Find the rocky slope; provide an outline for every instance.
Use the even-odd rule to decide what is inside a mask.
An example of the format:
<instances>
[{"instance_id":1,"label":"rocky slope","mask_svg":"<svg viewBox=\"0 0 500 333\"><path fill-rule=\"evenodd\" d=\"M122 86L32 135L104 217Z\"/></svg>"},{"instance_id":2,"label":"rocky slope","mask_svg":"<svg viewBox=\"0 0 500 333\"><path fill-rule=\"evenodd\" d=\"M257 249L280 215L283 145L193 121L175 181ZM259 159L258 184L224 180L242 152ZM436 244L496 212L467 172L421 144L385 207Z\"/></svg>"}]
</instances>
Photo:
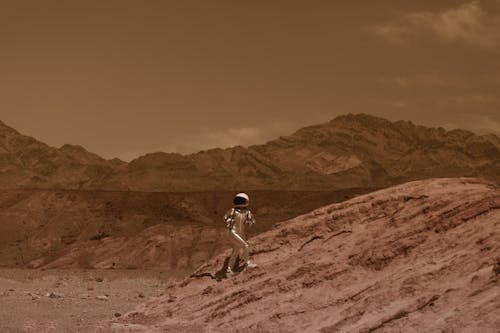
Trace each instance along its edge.
<instances>
[{"instance_id":1,"label":"rocky slope","mask_svg":"<svg viewBox=\"0 0 500 333\"><path fill-rule=\"evenodd\" d=\"M55 268L69 267L92 268L147 268L191 270L226 247L225 238L221 217L230 206L234 192L225 191L213 192L181 193L90 191L62 190L2 190L0 194L0 266L20 266ZM354 189L339 191L256 191L250 192L258 225L251 231L258 233L269 229L273 223L287 219L328 203L342 201L360 193L365 193L369 189Z\"/></svg>"},{"instance_id":2,"label":"rocky slope","mask_svg":"<svg viewBox=\"0 0 500 333\"><path fill-rule=\"evenodd\" d=\"M436 177L475 176L500 179L500 139L493 135L479 136L467 131L459 130L447 131L441 128L429 128L402 121L394 122L364 114L338 116L328 123L303 128L291 135L274 140L262 145L209 150L189 155L166 153L151 153L127 163L116 160L107 161L76 146L65 145L58 150L18 133L0 122L0 188L48 188L159 191L194 191L251 189L300 190L336 189L358 187L382 187L411 180Z\"/></svg>"},{"instance_id":3,"label":"rocky slope","mask_svg":"<svg viewBox=\"0 0 500 333\"><path fill-rule=\"evenodd\" d=\"M228 252L200 267L191 277L179 282L172 282L160 297L154 298L108 325L116 332L398 332L497 332L500 325L500 191L498 184L474 178L438 179L412 182L360 196L345 202L329 205L282 223L273 229L250 239L252 257L260 265L255 269L242 271L231 278L225 278L223 272Z\"/></svg>"}]
</instances>

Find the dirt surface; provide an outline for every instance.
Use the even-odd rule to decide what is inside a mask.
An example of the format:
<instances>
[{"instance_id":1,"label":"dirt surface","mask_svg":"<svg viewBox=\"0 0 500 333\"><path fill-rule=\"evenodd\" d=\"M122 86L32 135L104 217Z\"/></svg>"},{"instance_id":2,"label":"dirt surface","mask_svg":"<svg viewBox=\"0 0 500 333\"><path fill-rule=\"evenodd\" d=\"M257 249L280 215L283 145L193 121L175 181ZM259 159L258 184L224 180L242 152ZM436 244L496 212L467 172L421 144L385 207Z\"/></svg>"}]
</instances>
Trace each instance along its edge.
<instances>
[{"instance_id":1,"label":"dirt surface","mask_svg":"<svg viewBox=\"0 0 500 333\"><path fill-rule=\"evenodd\" d=\"M229 279L223 275L227 252L201 267L190 277L167 286L164 296L154 297L127 314L110 322L100 331L131 332L428 332L498 332L500 328L500 190L498 184L477 179L462 178L458 179L436 179L409 183L360 196L345 202L327 206L280 224L272 230L250 239L252 257L259 266L251 270L244 270Z\"/></svg>"},{"instance_id":2,"label":"dirt surface","mask_svg":"<svg viewBox=\"0 0 500 333\"><path fill-rule=\"evenodd\" d=\"M0 269L0 332L4 333L13 332L92 332L103 326L102 322L120 315L130 310L143 299L160 295L164 290L164 284L166 280L185 276L186 272L167 273L158 271L80 270L50 270Z\"/></svg>"}]
</instances>

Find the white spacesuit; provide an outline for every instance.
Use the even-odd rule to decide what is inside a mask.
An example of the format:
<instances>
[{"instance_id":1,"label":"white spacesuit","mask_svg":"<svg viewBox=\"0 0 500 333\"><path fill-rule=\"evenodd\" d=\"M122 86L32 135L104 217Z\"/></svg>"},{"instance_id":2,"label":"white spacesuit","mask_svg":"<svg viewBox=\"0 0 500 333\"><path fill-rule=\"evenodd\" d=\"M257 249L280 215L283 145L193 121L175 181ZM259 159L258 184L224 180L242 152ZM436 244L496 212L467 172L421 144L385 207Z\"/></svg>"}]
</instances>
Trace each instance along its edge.
<instances>
[{"instance_id":1,"label":"white spacesuit","mask_svg":"<svg viewBox=\"0 0 500 333\"><path fill-rule=\"evenodd\" d=\"M235 264L236 259L240 251L243 252L242 257L245 261L246 267L255 268L257 265L251 262L249 258L249 246L245 239L245 226L255 224L255 220L251 212L248 208L249 198L245 193L240 193L235 196L233 203L235 205L224 215L224 220L229 231L229 235L232 246L232 253L228 263L227 272L228 275L232 275L233 271L232 270Z\"/></svg>"}]
</instances>

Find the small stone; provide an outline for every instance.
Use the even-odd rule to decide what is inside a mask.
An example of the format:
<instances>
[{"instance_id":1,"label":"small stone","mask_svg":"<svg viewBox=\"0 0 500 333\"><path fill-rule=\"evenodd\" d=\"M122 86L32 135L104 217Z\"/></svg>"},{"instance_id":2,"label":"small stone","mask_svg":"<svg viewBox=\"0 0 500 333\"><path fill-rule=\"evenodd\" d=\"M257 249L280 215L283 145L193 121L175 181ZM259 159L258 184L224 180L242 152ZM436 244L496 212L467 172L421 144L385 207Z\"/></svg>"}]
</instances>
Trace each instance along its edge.
<instances>
[{"instance_id":1,"label":"small stone","mask_svg":"<svg viewBox=\"0 0 500 333\"><path fill-rule=\"evenodd\" d=\"M114 315L116 318L120 317L123 315L121 313L117 312L115 312Z\"/></svg>"},{"instance_id":2,"label":"small stone","mask_svg":"<svg viewBox=\"0 0 500 333\"><path fill-rule=\"evenodd\" d=\"M54 287L56 288L60 288L59 287L67 285L65 282L61 281L58 281L54 283Z\"/></svg>"},{"instance_id":3,"label":"small stone","mask_svg":"<svg viewBox=\"0 0 500 333\"><path fill-rule=\"evenodd\" d=\"M49 292L51 293L46 293L45 296L51 298L61 298L62 296L62 295L54 293L55 292Z\"/></svg>"},{"instance_id":4,"label":"small stone","mask_svg":"<svg viewBox=\"0 0 500 333\"><path fill-rule=\"evenodd\" d=\"M96 296L96 299L106 301L104 300L108 300L108 296L104 295L100 295Z\"/></svg>"},{"instance_id":5,"label":"small stone","mask_svg":"<svg viewBox=\"0 0 500 333\"><path fill-rule=\"evenodd\" d=\"M39 295L34 293L29 292L25 293L29 296L31 296L32 300L37 300L41 297Z\"/></svg>"},{"instance_id":6,"label":"small stone","mask_svg":"<svg viewBox=\"0 0 500 333\"><path fill-rule=\"evenodd\" d=\"M92 287L88 287L87 289L88 291L92 291L95 289Z\"/></svg>"},{"instance_id":7,"label":"small stone","mask_svg":"<svg viewBox=\"0 0 500 333\"><path fill-rule=\"evenodd\" d=\"M493 270L494 274L496 275L500 275L500 258L497 258L496 264L494 265Z\"/></svg>"},{"instance_id":8,"label":"small stone","mask_svg":"<svg viewBox=\"0 0 500 333\"><path fill-rule=\"evenodd\" d=\"M139 293L138 296L140 298L145 298L145 295L143 293Z\"/></svg>"},{"instance_id":9,"label":"small stone","mask_svg":"<svg viewBox=\"0 0 500 333\"><path fill-rule=\"evenodd\" d=\"M102 277L98 277L94 279L96 280L94 281L99 282L103 282L103 278Z\"/></svg>"},{"instance_id":10,"label":"small stone","mask_svg":"<svg viewBox=\"0 0 500 333\"><path fill-rule=\"evenodd\" d=\"M213 292L213 288L210 286L206 287L202 292L202 295L207 295Z\"/></svg>"}]
</instances>

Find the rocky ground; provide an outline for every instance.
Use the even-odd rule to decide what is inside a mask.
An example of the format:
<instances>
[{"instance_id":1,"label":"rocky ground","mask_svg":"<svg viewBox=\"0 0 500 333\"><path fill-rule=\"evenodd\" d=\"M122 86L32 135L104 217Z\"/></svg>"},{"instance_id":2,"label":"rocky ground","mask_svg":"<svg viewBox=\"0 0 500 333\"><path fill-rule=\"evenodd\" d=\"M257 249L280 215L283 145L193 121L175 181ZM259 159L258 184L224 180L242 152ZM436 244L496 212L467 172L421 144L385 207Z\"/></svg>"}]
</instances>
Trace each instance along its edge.
<instances>
[{"instance_id":1,"label":"rocky ground","mask_svg":"<svg viewBox=\"0 0 500 333\"><path fill-rule=\"evenodd\" d=\"M147 298L160 295L164 290L164 284L167 279L185 276L186 272L171 272L128 270L47 270L5 269L0 269L0 332L4 333L15 332L92 332L103 326L102 322L122 315Z\"/></svg>"},{"instance_id":2,"label":"rocky ground","mask_svg":"<svg viewBox=\"0 0 500 333\"><path fill-rule=\"evenodd\" d=\"M273 229L250 239L251 253L259 268L244 271L228 279L223 275L227 252L201 267L190 277L167 286L164 295L152 298L132 311L110 322L100 331L131 332L428 332L498 332L500 328L500 188L497 184L478 179L460 178L428 180L408 183L357 197L346 202L330 205L282 223Z\"/></svg>"},{"instance_id":3,"label":"rocky ground","mask_svg":"<svg viewBox=\"0 0 500 333\"><path fill-rule=\"evenodd\" d=\"M359 196L345 202L328 205L277 225L273 229L250 238L251 256L259 266L252 270L237 269L236 275L229 278L224 274L228 251L207 262L191 274L186 270L171 271L75 269L0 269L0 332L322 332L498 332L500 326L500 188L497 183L471 178L448 178L413 182Z\"/></svg>"}]
</instances>

